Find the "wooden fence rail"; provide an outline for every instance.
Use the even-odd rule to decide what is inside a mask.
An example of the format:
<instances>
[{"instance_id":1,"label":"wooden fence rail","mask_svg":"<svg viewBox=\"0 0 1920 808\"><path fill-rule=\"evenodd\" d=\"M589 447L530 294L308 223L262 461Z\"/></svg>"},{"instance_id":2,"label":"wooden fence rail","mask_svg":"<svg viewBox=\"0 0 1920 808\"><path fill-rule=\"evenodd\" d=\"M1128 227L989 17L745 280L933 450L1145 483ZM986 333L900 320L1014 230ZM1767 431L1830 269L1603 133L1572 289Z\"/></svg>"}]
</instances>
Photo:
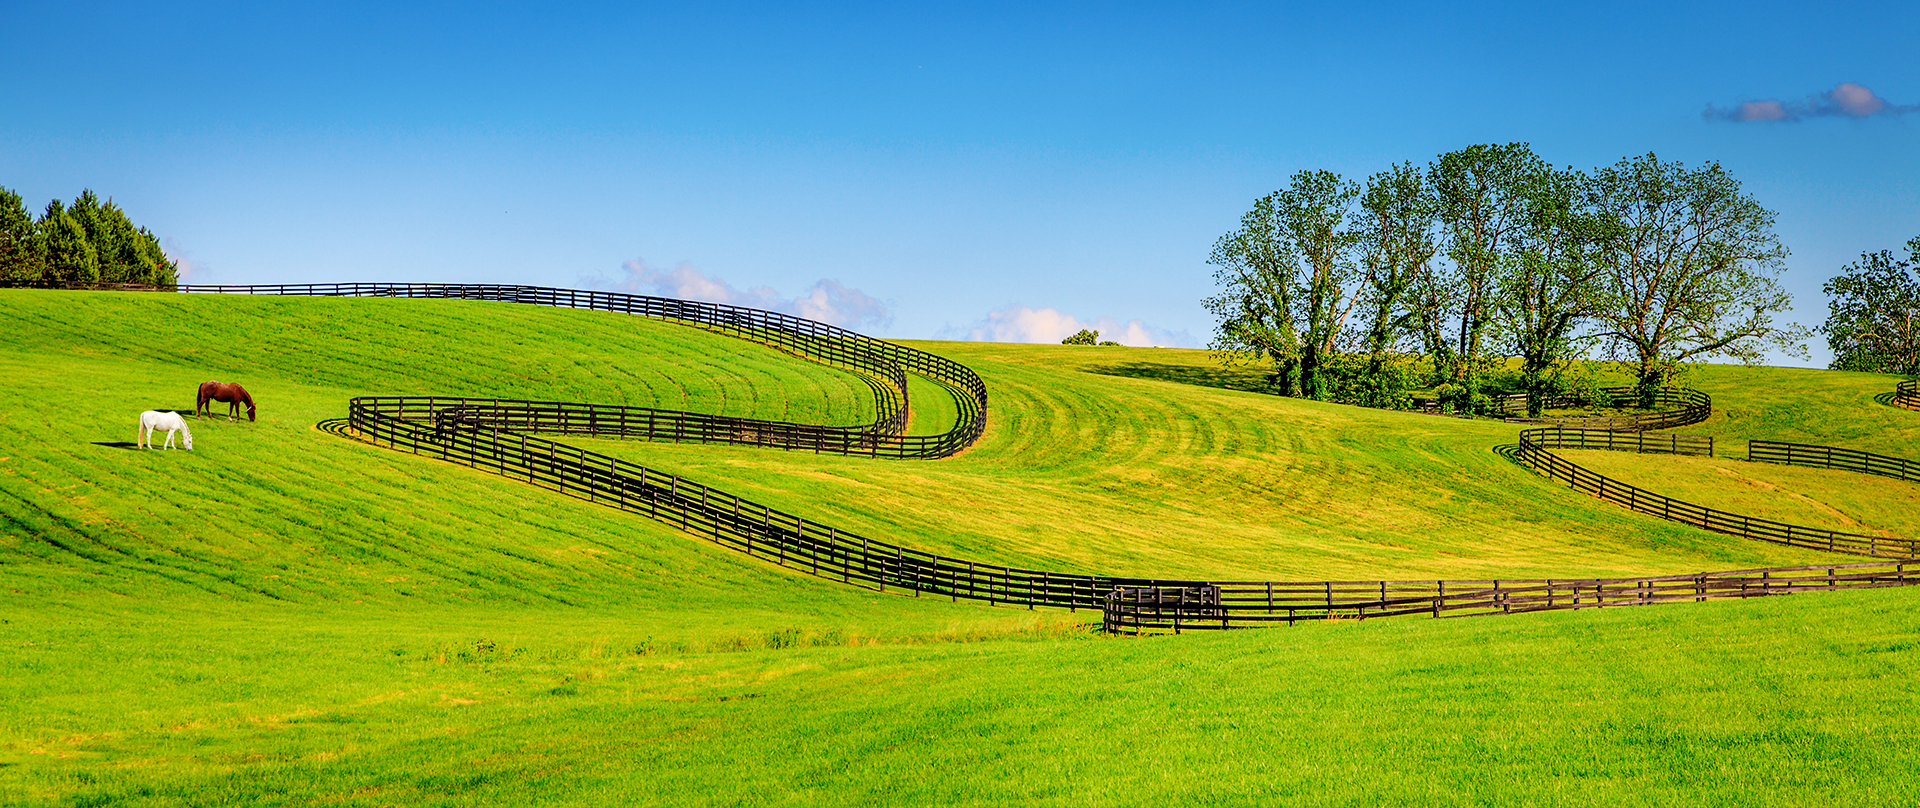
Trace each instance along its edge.
<instances>
[{"instance_id":1,"label":"wooden fence rail","mask_svg":"<svg viewBox=\"0 0 1920 808\"><path fill-rule=\"evenodd\" d=\"M1712 456L1712 438L1670 435L1636 435L1550 427L1521 431L1517 456L1528 466L1579 491L1633 510L1713 531L1761 541L1832 552L1888 558L1913 558L1920 555L1920 540L1851 533L1801 526L1723 511L1668 497L1591 471L1550 451L1554 448L1604 449L1705 456ZM1812 459L1808 450L1829 448L1802 446L1800 457ZM1772 452L1771 446L1791 446L1763 442L1762 455ZM1883 459L1911 465L1911 461Z\"/></svg>"},{"instance_id":2,"label":"wooden fence rail","mask_svg":"<svg viewBox=\"0 0 1920 808\"><path fill-rule=\"evenodd\" d=\"M658 409L505 399L363 396L349 401L348 425L363 439L390 448L467 466L649 518L777 565L828 579L907 594L981 601L996 605L1101 609L1107 630L1124 633L1398 615L1502 614L1550 609L1733 596L1737 584L1760 595L1811 589L1798 567L1603 581L1358 581L1223 583L1033 570L942 556L847 532L658 470L548 440L539 434L583 435L747 444L882 457L942 457L971 443L985 426L986 390L977 375L960 363L822 324L770 312L644 296L520 286L412 284L317 284L234 287L180 286L181 292L491 300L626 312L705 328L868 373L885 381L875 387L880 396L899 395L872 425L833 427L711 416ZM1551 463L1545 443L1677 453L1712 453L1711 439L1561 429L1523 431L1522 456ZM961 424L947 435L906 439L896 434L907 402L903 369L927 376L957 391ZM1907 563L1831 566L1824 588L1909 584ZM1636 595L1622 594L1629 581L1640 587Z\"/></svg>"},{"instance_id":3,"label":"wooden fence rail","mask_svg":"<svg viewBox=\"0 0 1920 808\"><path fill-rule=\"evenodd\" d=\"M1898 383L1893 401L1898 406L1913 410L1920 410L1920 379L1910 379Z\"/></svg>"},{"instance_id":4,"label":"wooden fence rail","mask_svg":"<svg viewBox=\"0 0 1920 808\"><path fill-rule=\"evenodd\" d=\"M1635 432L1681 427L1704 422L1711 415L1712 405L1710 396L1703 392L1686 388L1663 388L1655 393L1653 410L1612 416L1523 418L1526 405L1525 395L1510 396L1501 402L1502 411L1508 413L1507 420L1519 423L1552 424L1571 429ZM1620 402L1637 400L1639 389L1630 385L1602 388L1599 401L1592 403L1577 397L1559 397L1546 402L1551 407L1579 406L1594 403L1616 407Z\"/></svg>"},{"instance_id":5,"label":"wooden fence rail","mask_svg":"<svg viewBox=\"0 0 1920 808\"><path fill-rule=\"evenodd\" d=\"M52 288L220 294L422 298L491 301L618 312L679 323L762 344L814 361L845 368L866 378L876 394L878 415L872 423L848 426L822 426L656 409L515 400L424 397L366 399L368 406L396 418L492 418L497 424L517 420L523 428L569 434L601 434L600 425L620 425L619 436L712 443L728 443L878 457L931 459L949 456L971 444L985 429L987 406L986 386L971 369L945 358L801 317L743 307L623 293L513 285L384 283L341 283L333 284L219 285L180 285L164 288L131 284L58 285ZM955 428L938 435L906 436L909 372L931 379L953 395L958 411Z\"/></svg>"},{"instance_id":6,"label":"wooden fence rail","mask_svg":"<svg viewBox=\"0 0 1920 808\"><path fill-rule=\"evenodd\" d=\"M1920 462L1844 448L1759 440L1751 440L1748 444L1748 459L1753 461L1836 469L1879 475L1912 482L1920 482Z\"/></svg>"},{"instance_id":7,"label":"wooden fence rail","mask_svg":"<svg viewBox=\"0 0 1920 808\"><path fill-rule=\"evenodd\" d=\"M1315 620L1366 619L1399 616L1459 617L1770 596L1804 592L1920 585L1920 561L1897 561L1757 569L1631 578L1563 580L1470 580L1220 583L1171 587L1122 588L1108 595L1103 607L1103 629L1114 634L1176 633L1282 625Z\"/></svg>"}]
</instances>

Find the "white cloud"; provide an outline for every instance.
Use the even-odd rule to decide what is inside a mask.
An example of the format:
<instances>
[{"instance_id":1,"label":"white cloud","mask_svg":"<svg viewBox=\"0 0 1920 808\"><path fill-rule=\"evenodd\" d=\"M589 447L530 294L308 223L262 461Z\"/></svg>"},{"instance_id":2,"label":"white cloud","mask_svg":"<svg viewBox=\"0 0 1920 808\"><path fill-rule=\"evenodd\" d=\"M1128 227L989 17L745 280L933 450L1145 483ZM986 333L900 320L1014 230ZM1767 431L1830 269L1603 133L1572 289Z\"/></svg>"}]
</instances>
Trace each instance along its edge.
<instances>
[{"instance_id":1,"label":"white cloud","mask_svg":"<svg viewBox=\"0 0 1920 808\"><path fill-rule=\"evenodd\" d=\"M169 236L163 242L161 246L163 254L176 264L177 282L185 284L200 282L204 283L210 271L206 266L191 259L184 249L180 247L173 237Z\"/></svg>"},{"instance_id":2,"label":"white cloud","mask_svg":"<svg viewBox=\"0 0 1920 808\"><path fill-rule=\"evenodd\" d=\"M1187 332L1157 329L1138 319L1122 322L1115 318L1104 316L1083 320L1050 307L1038 309L1022 305L1010 305L989 313L982 319L968 326L943 328L940 337L979 341L1057 344L1063 339L1084 329L1100 331L1100 340L1110 340L1134 347L1184 347L1192 342Z\"/></svg>"},{"instance_id":3,"label":"white cloud","mask_svg":"<svg viewBox=\"0 0 1920 808\"><path fill-rule=\"evenodd\" d=\"M1775 99L1743 102L1732 108L1724 109L1709 106L1704 114L1706 119L1742 122L1795 121L1810 117L1841 117L1864 118L1876 115L1896 115L1920 110L1920 104L1894 106L1863 85L1844 81L1830 90L1810 96L1803 100L1783 102Z\"/></svg>"},{"instance_id":4,"label":"white cloud","mask_svg":"<svg viewBox=\"0 0 1920 808\"><path fill-rule=\"evenodd\" d=\"M668 271L647 265L642 258L623 262L621 277L610 278L603 274L582 275L579 282L584 286L625 292L732 305L777 311L848 328L883 327L892 322L885 304L862 291L828 279L818 280L798 297L786 298L767 285L738 290L721 278L708 276L685 262Z\"/></svg>"}]
</instances>

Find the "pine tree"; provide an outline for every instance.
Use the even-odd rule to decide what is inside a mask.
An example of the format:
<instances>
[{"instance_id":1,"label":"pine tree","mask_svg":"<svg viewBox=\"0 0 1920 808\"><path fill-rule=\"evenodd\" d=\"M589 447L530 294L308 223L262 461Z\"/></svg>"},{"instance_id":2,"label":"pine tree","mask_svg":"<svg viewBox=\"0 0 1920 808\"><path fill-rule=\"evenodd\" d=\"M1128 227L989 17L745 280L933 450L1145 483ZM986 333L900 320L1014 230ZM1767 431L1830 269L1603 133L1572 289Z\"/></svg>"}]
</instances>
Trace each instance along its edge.
<instances>
[{"instance_id":1,"label":"pine tree","mask_svg":"<svg viewBox=\"0 0 1920 808\"><path fill-rule=\"evenodd\" d=\"M34 220L19 194L0 186L0 283L31 283L41 279L43 264L43 242L38 236Z\"/></svg>"},{"instance_id":2,"label":"pine tree","mask_svg":"<svg viewBox=\"0 0 1920 808\"><path fill-rule=\"evenodd\" d=\"M99 281L98 257L81 223L56 199L49 203L37 226L45 245L45 263L44 280L63 283L94 283Z\"/></svg>"}]
</instances>

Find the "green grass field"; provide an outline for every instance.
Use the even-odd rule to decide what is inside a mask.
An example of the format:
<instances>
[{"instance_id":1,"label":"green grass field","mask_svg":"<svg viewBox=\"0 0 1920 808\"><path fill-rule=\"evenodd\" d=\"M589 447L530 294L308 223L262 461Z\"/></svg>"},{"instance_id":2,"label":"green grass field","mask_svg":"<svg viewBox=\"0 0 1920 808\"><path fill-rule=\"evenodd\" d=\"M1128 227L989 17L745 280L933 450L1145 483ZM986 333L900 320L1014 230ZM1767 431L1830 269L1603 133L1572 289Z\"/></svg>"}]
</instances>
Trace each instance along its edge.
<instances>
[{"instance_id":1,"label":"green grass field","mask_svg":"<svg viewBox=\"0 0 1920 808\"><path fill-rule=\"evenodd\" d=\"M0 519L0 805L1136 804L1190 800L1230 804L1715 804L1760 798L1780 804L1912 804L1920 761L1920 593L1893 590L1476 620L1391 620L1133 641L1095 635L1085 613L1036 612L877 593L786 572L649 522L480 472L353 442L314 429L356 394L496 395L673 407L789 420L852 423L872 416L871 394L859 378L738 341L627 316L455 301L299 299L0 291ZM978 370L992 392L987 435L959 457L937 462L883 461L737 448L572 440L881 539L977 559L1069 570L1225 579L1625 575L1832 561L1842 557L1745 542L1640 516L1548 483L1497 452L1518 430L1503 424L1374 411L1258 395L1199 351L916 342ZM1920 452L1920 415L1874 403L1890 376L1703 366L1689 382L1715 396L1715 419L1683 432L1829 443L1913 458ZM196 422L194 453L128 450L139 409L190 408L193 385L208 378L243 381L260 401L260 423ZM937 386L913 385L915 433L941 432L953 415ZM1844 511L1868 489L1779 478L1799 496Z\"/></svg>"},{"instance_id":2,"label":"green grass field","mask_svg":"<svg viewBox=\"0 0 1920 808\"><path fill-rule=\"evenodd\" d=\"M1681 500L1733 513L1801 525L1864 534L1905 537L1920 536L1920 486L1894 479L1843 471L1752 462L1739 459L1665 456L1591 450L1556 450L1559 455L1590 470Z\"/></svg>"}]
</instances>

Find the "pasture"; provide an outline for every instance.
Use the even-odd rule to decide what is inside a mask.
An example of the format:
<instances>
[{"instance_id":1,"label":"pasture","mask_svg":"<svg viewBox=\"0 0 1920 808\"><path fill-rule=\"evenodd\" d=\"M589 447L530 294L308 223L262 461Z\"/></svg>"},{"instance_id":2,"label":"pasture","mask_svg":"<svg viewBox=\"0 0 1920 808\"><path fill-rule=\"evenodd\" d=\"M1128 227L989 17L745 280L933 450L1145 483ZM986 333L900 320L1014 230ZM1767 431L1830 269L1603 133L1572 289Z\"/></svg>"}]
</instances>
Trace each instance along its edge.
<instances>
[{"instance_id":1,"label":"pasture","mask_svg":"<svg viewBox=\"0 0 1920 808\"><path fill-rule=\"evenodd\" d=\"M740 341L633 317L492 303L0 291L0 519L0 802L27 805L104 804L1126 804L1196 798L1231 804L1717 803L1763 795L1775 803L1908 804L1916 783L1920 592L1889 590L1489 619L1372 621L1131 641L1092 634L1086 613L1034 611L884 594L784 571L660 525L485 473L361 444L314 428L362 394L501 396L627 404L842 425L872 417L871 394L860 378ZM744 448L567 439L859 532L922 549L1058 570L1221 579L1628 575L1853 560L1701 532L1591 500L1526 471L1500 451L1517 427L1280 399L1251 392L1245 371L1221 371L1202 351L914 342L976 369L991 389L988 431L976 446L947 461L899 462ZM1828 443L1909 457L1920 455L1920 415L1875 402L1894 380L1867 374L1706 366L1688 381L1715 397L1715 418L1681 432ZM196 384L242 380L259 402L259 422L195 421L196 452L136 452L120 446L140 409L191 409ZM915 382L913 433L941 432L954 411L936 387ZM1866 488L1768 478L1848 514ZM1619 455L1593 458L1656 489L1685 475ZM1860 518L1907 531L1911 513L1890 505Z\"/></svg>"}]
</instances>

